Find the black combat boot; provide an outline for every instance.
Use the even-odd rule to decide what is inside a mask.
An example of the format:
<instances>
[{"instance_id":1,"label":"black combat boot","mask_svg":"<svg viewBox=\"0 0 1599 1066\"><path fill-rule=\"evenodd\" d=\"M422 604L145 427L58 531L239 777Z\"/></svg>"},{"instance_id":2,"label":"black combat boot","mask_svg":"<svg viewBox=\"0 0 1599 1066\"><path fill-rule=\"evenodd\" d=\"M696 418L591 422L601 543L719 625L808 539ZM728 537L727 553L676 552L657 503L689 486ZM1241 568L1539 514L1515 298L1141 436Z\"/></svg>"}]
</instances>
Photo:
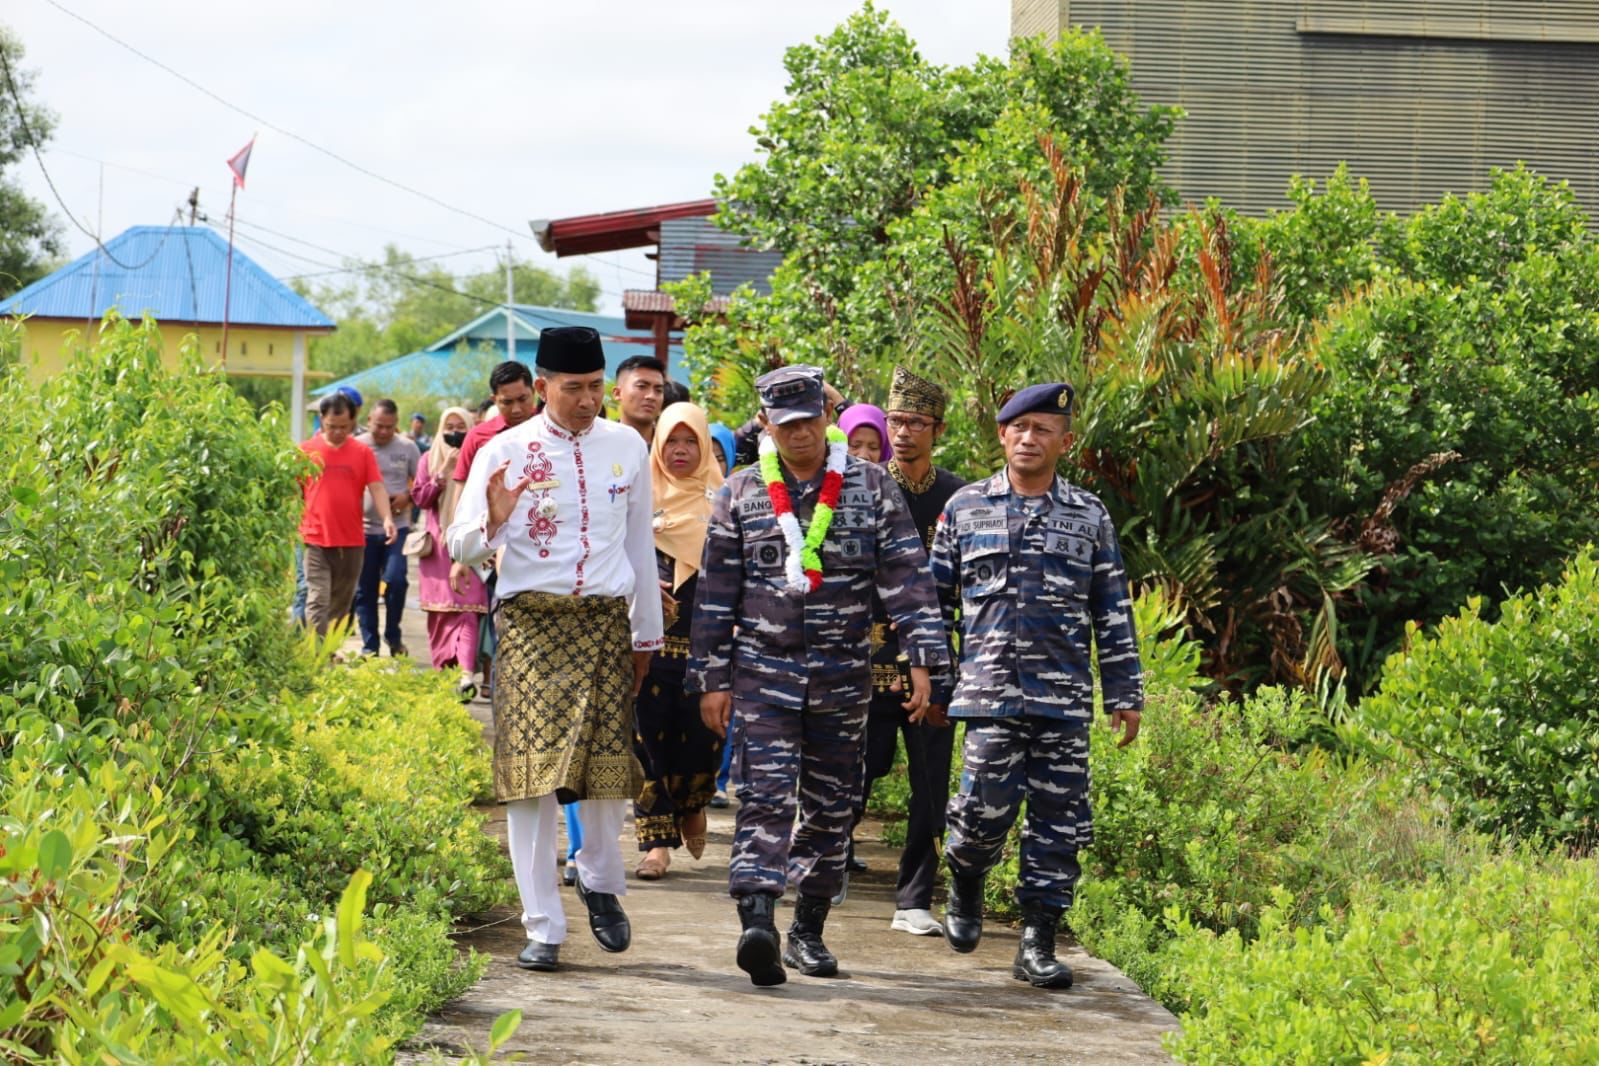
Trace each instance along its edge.
<instances>
[{"instance_id":1,"label":"black combat boot","mask_svg":"<svg viewBox=\"0 0 1599 1066\"><path fill-rule=\"evenodd\" d=\"M981 938L985 875L963 875L952 868L944 925L945 937L952 949L960 953L969 953L975 950Z\"/></svg>"},{"instance_id":2,"label":"black combat boot","mask_svg":"<svg viewBox=\"0 0 1599 1066\"><path fill-rule=\"evenodd\" d=\"M829 897L816 897L801 895L796 900L794 920L788 934L787 947L783 955L784 964L800 971L804 976L819 977L836 976L838 971L837 959L826 947L822 940L823 927L831 905Z\"/></svg>"},{"instance_id":3,"label":"black combat boot","mask_svg":"<svg viewBox=\"0 0 1599 1066\"><path fill-rule=\"evenodd\" d=\"M1013 964L1012 974L1015 979L1029 981L1034 987L1054 989L1071 987L1074 975L1069 967L1056 959L1056 934L1061 911L1034 902L1023 904L1023 924L1021 938Z\"/></svg>"},{"instance_id":4,"label":"black combat boot","mask_svg":"<svg viewBox=\"0 0 1599 1066\"><path fill-rule=\"evenodd\" d=\"M763 893L737 897L736 902L743 931L738 942L736 958L738 966L749 974L753 984L759 986L779 985L786 981L786 972L780 962L780 942L774 919L775 898Z\"/></svg>"}]
</instances>

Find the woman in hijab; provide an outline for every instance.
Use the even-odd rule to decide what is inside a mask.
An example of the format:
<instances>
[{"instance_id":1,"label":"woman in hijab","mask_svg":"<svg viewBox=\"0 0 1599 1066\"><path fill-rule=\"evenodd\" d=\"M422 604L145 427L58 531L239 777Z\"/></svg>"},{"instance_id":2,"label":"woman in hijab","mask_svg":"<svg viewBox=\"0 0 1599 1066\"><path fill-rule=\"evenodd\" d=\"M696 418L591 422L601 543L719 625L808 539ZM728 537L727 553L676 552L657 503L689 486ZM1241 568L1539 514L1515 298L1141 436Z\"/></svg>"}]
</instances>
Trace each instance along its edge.
<instances>
[{"instance_id":1,"label":"woman in hijab","mask_svg":"<svg viewBox=\"0 0 1599 1066\"><path fill-rule=\"evenodd\" d=\"M636 836L643 855L635 873L641 880L657 880L667 872L672 849L683 845L696 860L704 852L706 827L705 807L714 793L716 775L721 763L723 742L700 719L698 697L684 694L683 687L689 640L691 608L713 500L725 479L712 453L712 439L704 410L686 401L662 410L651 448L656 555L667 624L664 648L654 655L636 705L637 752L647 777L635 806Z\"/></svg>"},{"instance_id":2,"label":"woman in hijab","mask_svg":"<svg viewBox=\"0 0 1599 1066\"><path fill-rule=\"evenodd\" d=\"M712 451L724 476L730 475L732 471L732 461L736 451L735 436L733 430L719 422L713 422L708 425L712 441Z\"/></svg>"},{"instance_id":3,"label":"woman in hijab","mask_svg":"<svg viewBox=\"0 0 1599 1066\"><path fill-rule=\"evenodd\" d=\"M477 574L471 571L454 587L451 583L451 561L444 547L444 533L453 518L449 487L461 444L473 422L472 414L463 407L449 407L442 413L436 438L425 456L412 490L413 503L425 514L425 527L431 549L419 557L419 598L427 619L427 631L433 668L442 670L453 665L463 671L459 689L463 699L472 699L476 692L474 676L478 655L480 618L487 610L487 590Z\"/></svg>"},{"instance_id":4,"label":"woman in hijab","mask_svg":"<svg viewBox=\"0 0 1599 1066\"><path fill-rule=\"evenodd\" d=\"M846 436L849 454L874 463L885 463L892 458L892 448L887 429L886 416L883 410L871 404L857 403L852 405L840 416L838 424Z\"/></svg>"}]
</instances>

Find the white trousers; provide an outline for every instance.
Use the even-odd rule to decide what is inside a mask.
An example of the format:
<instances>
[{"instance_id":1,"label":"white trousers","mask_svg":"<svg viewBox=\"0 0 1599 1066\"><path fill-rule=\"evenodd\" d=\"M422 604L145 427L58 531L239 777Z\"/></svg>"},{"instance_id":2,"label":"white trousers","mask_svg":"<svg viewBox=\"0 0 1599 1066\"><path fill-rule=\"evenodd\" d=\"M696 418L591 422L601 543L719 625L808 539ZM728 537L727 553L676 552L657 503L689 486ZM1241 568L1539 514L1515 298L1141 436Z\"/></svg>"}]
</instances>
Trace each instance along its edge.
<instances>
[{"instance_id":1,"label":"white trousers","mask_svg":"<svg viewBox=\"0 0 1599 1066\"><path fill-rule=\"evenodd\" d=\"M564 943L567 928L555 864L559 845L557 826L559 805L554 793L534 798L511 801L506 804L508 848L523 909L522 921L529 939L546 944ZM625 871L619 843L629 801L618 799L580 801L577 806L584 845L574 858L584 886L595 893L626 894Z\"/></svg>"}]
</instances>

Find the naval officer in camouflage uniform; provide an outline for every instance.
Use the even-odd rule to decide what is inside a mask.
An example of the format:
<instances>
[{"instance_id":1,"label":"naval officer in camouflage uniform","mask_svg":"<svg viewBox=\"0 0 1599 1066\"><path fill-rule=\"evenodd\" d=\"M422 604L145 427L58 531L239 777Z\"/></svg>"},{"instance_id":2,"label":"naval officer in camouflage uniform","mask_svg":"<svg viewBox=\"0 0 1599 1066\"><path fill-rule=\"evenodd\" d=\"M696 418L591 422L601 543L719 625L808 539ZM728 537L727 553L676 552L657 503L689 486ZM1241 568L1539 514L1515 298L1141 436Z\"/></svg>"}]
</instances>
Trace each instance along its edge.
<instances>
[{"instance_id":1,"label":"naval officer in camouflage uniform","mask_svg":"<svg viewBox=\"0 0 1599 1066\"><path fill-rule=\"evenodd\" d=\"M1078 850L1092 843L1088 762L1095 689L1089 654L1096 649L1104 706L1125 747L1138 733L1143 698L1141 669L1126 575L1112 521L1100 499L1059 477L1055 467L1071 443L1070 419L1073 391L1064 383L1023 388L999 411L999 435L1007 460L1005 469L952 495L935 534L931 565L948 622L960 611L960 662L949 717L967 720L961 789L950 802L945 855L952 877L944 934L956 952L974 951L981 934L983 886L1025 799L1027 809L1016 894L1025 922L1012 976L1046 988L1070 987L1072 971L1055 958L1055 934L1061 914L1070 907L1079 873Z\"/></svg>"},{"instance_id":2,"label":"naval officer in camouflage uniform","mask_svg":"<svg viewBox=\"0 0 1599 1066\"><path fill-rule=\"evenodd\" d=\"M759 465L732 475L718 496L709 523L694 611L686 690L702 692L702 717L720 735L731 724L738 809L728 880L743 925L736 960L758 986L784 982L784 963L811 977L837 974L837 962L820 938L832 897L841 887L853 805L862 785L863 746L869 696L872 592L882 599L912 663L908 710L920 718L932 703L930 668L947 665L948 648L922 543L901 497L880 467L846 455L842 440L828 440L821 371L799 366L773 371L757 380L763 423L775 448L783 484L801 528L809 530L831 464L842 468L841 494L821 548L819 587L796 590L786 561L792 552ZM780 960L773 908L791 882L799 891L787 947Z\"/></svg>"}]
</instances>

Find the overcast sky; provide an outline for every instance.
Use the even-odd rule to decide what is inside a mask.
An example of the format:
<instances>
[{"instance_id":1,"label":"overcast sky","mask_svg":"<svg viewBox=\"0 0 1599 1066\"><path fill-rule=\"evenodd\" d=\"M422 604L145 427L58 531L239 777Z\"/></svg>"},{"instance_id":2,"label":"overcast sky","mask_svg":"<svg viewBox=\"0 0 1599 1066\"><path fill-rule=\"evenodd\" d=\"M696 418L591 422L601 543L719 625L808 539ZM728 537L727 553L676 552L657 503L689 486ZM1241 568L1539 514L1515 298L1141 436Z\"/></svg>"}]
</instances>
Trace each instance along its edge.
<instances>
[{"instance_id":1,"label":"overcast sky","mask_svg":"<svg viewBox=\"0 0 1599 1066\"><path fill-rule=\"evenodd\" d=\"M730 172L753 156L748 127L783 92L783 49L826 32L859 6L858 2L737 0L550 2L311 0L203 4L144 0L6 0L0 20L22 39L35 94L59 119L44 160L66 204L83 223L109 237L134 224L166 224L193 185L201 188L201 209L221 224L231 181L225 162L259 126L74 18L76 14L247 111L358 164L498 224L480 222L396 189L262 127L238 210L239 247L280 277L341 266L338 255L375 258L388 241L423 256L515 243L518 257L549 266L585 263L601 279L604 309L618 309L621 289L653 286L653 264L638 251L556 261L533 242L526 221L705 197L717 172ZM1005 51L1010 5L1003 0L900 0L884 3L933 61L950 65ZM33 160L14 168L30 193L60 212ZM456 271L493 266L495 253L481 250L439 260ZM74 256L92 249L92 240L69 226L65 237Z\"/></svg>"}]
</instances>

